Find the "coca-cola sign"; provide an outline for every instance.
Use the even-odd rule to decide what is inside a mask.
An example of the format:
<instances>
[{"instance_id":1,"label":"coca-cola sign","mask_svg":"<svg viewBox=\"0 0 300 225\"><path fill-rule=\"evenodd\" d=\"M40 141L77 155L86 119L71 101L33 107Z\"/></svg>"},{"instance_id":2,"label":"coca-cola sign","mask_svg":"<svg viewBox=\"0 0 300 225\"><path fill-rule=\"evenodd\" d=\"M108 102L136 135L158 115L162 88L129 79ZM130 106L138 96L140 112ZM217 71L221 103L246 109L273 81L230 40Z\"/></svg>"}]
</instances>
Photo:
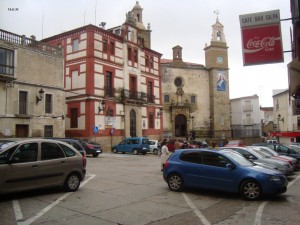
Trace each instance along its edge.
<instances>
[{"instance_id":1,"label":"coca-cola sign","mask_svg":"<svg viewBox=\"0 0 300 225\"><path fill-rule=\"evenodd\" d=\"M259 64L274 63L283 62L282 42L281 35L279 10L260 13L251 14L240 16L241 27L242 31L242 41L243 53L244 65L252 65ZM265 24L263 23L265 20Z\"/></svg>"}]
</instances>

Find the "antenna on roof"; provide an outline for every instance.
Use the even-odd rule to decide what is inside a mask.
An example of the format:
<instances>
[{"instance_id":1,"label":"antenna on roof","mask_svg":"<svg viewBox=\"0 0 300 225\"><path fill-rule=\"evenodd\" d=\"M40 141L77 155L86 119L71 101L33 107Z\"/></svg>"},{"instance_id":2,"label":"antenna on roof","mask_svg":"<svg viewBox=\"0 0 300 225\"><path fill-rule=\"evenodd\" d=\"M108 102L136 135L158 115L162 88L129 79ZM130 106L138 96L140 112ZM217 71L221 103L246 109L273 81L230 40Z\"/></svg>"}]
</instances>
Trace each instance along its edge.
<instances>
[{"instance_id":1,"label":"antenna on roof","mask_svg":"<svg viewBox=\"0 0 300 225\"><path fill-rule=\"evenodd\" d=\"M97 24L96 21L96 12L97 4L97 0L95 2L95 26Z\"/></svg>"}]
</instances>

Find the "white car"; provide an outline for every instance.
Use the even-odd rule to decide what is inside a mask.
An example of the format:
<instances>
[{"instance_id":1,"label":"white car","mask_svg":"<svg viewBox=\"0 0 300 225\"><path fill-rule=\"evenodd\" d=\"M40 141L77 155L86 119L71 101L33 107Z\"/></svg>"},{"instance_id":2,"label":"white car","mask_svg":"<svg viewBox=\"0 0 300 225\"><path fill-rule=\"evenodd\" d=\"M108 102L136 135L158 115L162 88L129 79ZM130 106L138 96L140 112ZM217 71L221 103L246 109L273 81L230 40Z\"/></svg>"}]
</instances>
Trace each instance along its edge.
<instances>
[{"instance_id":1,"label":"white car","mask_svg":"<svg viewBox=\"0 0 300 225\"><path fill-rule=\"evenodd\" d=\"M156 155L157 155L161 152L161 148L160 143L158 140L149 140L150 152L151 152Z\"/></svg>"}]
</instances>

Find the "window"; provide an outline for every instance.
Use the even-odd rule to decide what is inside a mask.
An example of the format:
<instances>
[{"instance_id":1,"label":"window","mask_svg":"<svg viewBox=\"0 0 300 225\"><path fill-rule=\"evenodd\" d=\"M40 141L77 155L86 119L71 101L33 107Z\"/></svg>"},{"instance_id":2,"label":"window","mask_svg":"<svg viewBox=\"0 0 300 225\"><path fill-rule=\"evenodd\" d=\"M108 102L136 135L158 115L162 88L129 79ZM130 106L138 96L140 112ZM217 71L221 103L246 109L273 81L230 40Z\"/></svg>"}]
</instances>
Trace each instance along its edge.
<instances>
[{"instance_id":1,"label":"window","mask_svg":"<svg viewBox=\"0 0 300 225\"><path fill-rule=\"evenodd\" d=\"M41 160L48 160L55 159L64 158L65 156L62 150L59 146L58 144L54 143L43 142L41 145Z\"/></svg>"},{"instance_id":2,"label":"window","mask_svg":"<svg viewBox=\"0 0 300 225\"><path fill-rule=\"evenodd\" d=\"M193 163L202 164L202 160L201 153L199 152L185 152L181 154L180 157L181 160L184 161Z\"/></svg>"},{"instance_id":3,"label":"window","mask_svg":"<svg viewBox=\"0 0 300 225\"><path fill-rule=\"evenodd\" d=\"M13 156L13 159L16 159L18 163L29 162L33 162L37 161L38 149L38 144L36 143L26 143L28 144L24 144L19 147Z\"/></svg>"},{"instance_id":4,"label":"window","mask_svg":"<svg viewBox=\"0 0 300 225\"><path fill-rule=\"evenodd\" d=\"M115 46L114 42L110 42L110 54L113 55L115 54Z\"/></svg>"},{"instance_id":5,"label":"window","mask_svg":"<svg viewBox=\"0 0 300 225\"><path fill-rule=\"evenodd\" d=\"M153 68L153 66L154 62L153 57L150 57L150 68L154 69Z\"/></svg>"},{"instance_id":6,"label":"window","mask_svg":"<svg viewBox=\"0 0 300 225\"><path fill-rule=\"evenodd\" d=\"M300 117L297 117L297 128L299 131L300 127Z\"/></svg>"},{"instance_id":7,"label":"window","mask_svg":"<svg viewBox=\"0 0 300 225\"><path fill-rule=\"evenodd\" d=\"M28 93L25 91L20 91L19 94L19 114L26 115L27 113L27 97Z\"/></svg>"},{"instance_id":8,"label":"window","mask_svg":"<svg viewBox=\"0 0 300 225\"><path fill-rule=\"evenodd\" d=\"M4 49L0 48L0 74L14 75L14 51L6 49Z\"/></svg>"},{"instance_id":9,"label":"window","mask_svg":"<svg viewBox=\"0 0 300 225\"><path fill-rule=\"evenodd\" d=\"M149 81L147 83L147 98L148 102L154 102L153 89L153 82Z\"/></svg>"},{"instance_id":10,"label":"window","mask_svg":"<svg viewBox=\"0 0 300 225\"><path fill-rule=\"evenodd\" d=\"M73 42L73 52L80 50L79 49L79 39L74 39Z\"/></svg>"},{"instance_id":11,"label":"window","mask_svg":"<svg viewBox=\"0 0 300 225\"><path fill-rule=\"evenodd\" d=\"M107 53L107 40L103 40L103 52L106 53Z\"/></svg>"},{"instance_id":12,"label":"window","mask_svg":"<svg viewBox=\"0 0 300 225\"><path fill-rule=\"evenodd\" d=\"M112 72L107 71L106 73L105 82L105 95L110 97L114 97L113 82L113 77Z\"/></svg>"},{"instance_id":13,"label":"window","mask_svg":"<svg viewBox=\"0 0 300 225\"><path fill-rule=\"evenodd\" d=\"M65 145L61 144L58 145L63 149L63 150L66 156L69 157L75 156L76 154L74 151ZM79 148L78 150L80 150ZM74 145L73 146L74 148Z\"/></svg>"},{"instance_id":14,"label":"window","mask_svg":"<svg viewBox=\"0 0 300 225\"><path fill-rule=\"evenodd\" d=\"M138 62L138 50L135 49L134 52L134 62Z\"/></svg>"},{"instance_id":15,"label":"window","mask_svg":"<svg viewBox=\"0 0 300 225\"><path fill-rule=\"evenodd\" d=\"M145 66L148 67L149 67L149 60L148 56L145 56Z\"/></svg>"},{"instance_id":16,"label":"window","mask_svg":"<svg viewBox=\"0 0 300 225\"><path fill-rule=\"evenodd\" d=\"M154 128L154 114L155 113L151 112L149 114L149 128Z\"/></svg>"},{"instance_id":17,"label":"window","mask_svg":"<svg viewBox=\"0 0 300 225\"><path fill-rule=\"evenodd\" d=\"M128 60L131 61L132 59L132 54L131 56L132 52L132 50L129 46L128 51Z\"/></svg>"},{"instance_id":18,"label":"window","mask_svg":"<svg viewBox=\"0 0 300 225\"><path fill-rule=\"evenodd\" d=\"M53 137L53 125L45 125L44 128L44 137Z\"/></svg>"},{"instance_id":19,"label":"window","mask_svg":"<svg viewBox=\"0 0 300 225\"><path fill-rule=\"evenodd\" d=\"M203 164L213 166L222 167L226 167L226 163L227 164L231 162L226 158L218 154L209 152L203 152Z\"/></svg>"},{"instance_id":20,"label":"window","mask_svg":"<svg viewBox=\"0 0 300 225\"><path fill-rule=\"evenodd\" d=\"M174 81L175 86L177 87L181 87L183 83L182 79L179 77L177 77Z\"/></svg>"},{"instance_id":21,"label":"window","mask_svg":"<svg viewBox=\"0 0 300 225\"><path fill-rule=\"evenodd\" d=\"M77 128L78 126L78 109L76 108L71 108L70 113L71 111L71 115L70 119L71 123L71 128Z\"/></svg>"},{"instance_id":22,"label":"window","mask_svg":"<svg viewBox=\"0 0 300 225\"><path fill-rule=\"evenodd\" d=\"M50 94L46 94L45 97L45 113L50 113L48 114L52 113L52 95Z\"/></svg>"},{"instance_id":23,"label":"window","mask_svg":"<svg viewBox=\"0 0 300 225\"><path fill-rule=\"evenodd\" d=\"M196 103L196 97L197 96L193 95L191 97L191 103L194 104Z\"/></svg>"},{"instance_id":24,"label":"window","mask_svg":"<svg viewBox=\"0 0 300 225\"><path fill-rule=\"evenodd\" d=\"M169 102L169 95L164 95L164 102Z\"/></svg>"}]
</instances>

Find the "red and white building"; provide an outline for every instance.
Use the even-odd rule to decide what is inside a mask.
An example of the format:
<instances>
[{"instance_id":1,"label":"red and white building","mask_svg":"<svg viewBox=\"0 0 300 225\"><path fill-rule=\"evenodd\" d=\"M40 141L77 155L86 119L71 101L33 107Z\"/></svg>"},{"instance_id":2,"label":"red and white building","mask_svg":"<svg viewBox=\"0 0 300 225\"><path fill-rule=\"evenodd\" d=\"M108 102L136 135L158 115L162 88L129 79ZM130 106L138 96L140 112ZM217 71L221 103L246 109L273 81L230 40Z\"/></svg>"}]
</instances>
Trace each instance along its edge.
<instances>
[{"instance_id":1,"label":"red and white building","mask_svg":"<svg viewBox=\"0 0 300 225\"><path fill-rule=\"evenodd\" d=\"M71 137L92 138L101 143L106 151L110 151L110 146L115 144L125 137L132 136L146 136L158 139L162 133L162 115L160 65L161 54L151 49L151 35L150 24L146 30L142 20L142 9L137 1L135 7L126 14L126 22L120 26L110 29L106 29L92 25L85 26L44 39L43 42L56 46L60 46L64 52L64 86L66 93L66 126L65 135Z\"/></svg>"}]
</instances>

